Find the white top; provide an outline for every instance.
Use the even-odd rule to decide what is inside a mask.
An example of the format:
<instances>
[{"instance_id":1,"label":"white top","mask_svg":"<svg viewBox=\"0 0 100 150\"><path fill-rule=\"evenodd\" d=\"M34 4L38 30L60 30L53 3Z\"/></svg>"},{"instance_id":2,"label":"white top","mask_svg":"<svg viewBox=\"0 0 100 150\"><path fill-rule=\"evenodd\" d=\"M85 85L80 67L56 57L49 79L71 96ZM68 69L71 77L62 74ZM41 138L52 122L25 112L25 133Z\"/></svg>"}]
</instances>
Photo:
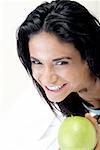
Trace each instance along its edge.
<instances>
[{"instance_id":1,"label":"white top","mask_svg":"<svg viewBox=\"0 0 100 150\"><path fill-rule=\"evenodd\" d=\"M89 113L93 114L93 116L98 115L100 115L100 108L98 109L92 108L94 107L90 107L86 106L83 102L83 106L89 111Z\"/></svg>"},{"instance_id":2,"label":"white top","mask_svg":"<svg viewBox=\"0 0 100 150\"><path fill-rule=\"evenodd\" d=\"M46 102L42 99L40 97L37 93L36 88L35 90L33 86L33 89L30 89L24 93L18 99L14 100L15 102L6 111L4 110L0 111L0 150L58 150L59 146L58 145L57 136L59 127L61 123L62 118L62 114L60 112L59 115L59 119L56 117L55 116Z\"/></svg>"}]
</instances>

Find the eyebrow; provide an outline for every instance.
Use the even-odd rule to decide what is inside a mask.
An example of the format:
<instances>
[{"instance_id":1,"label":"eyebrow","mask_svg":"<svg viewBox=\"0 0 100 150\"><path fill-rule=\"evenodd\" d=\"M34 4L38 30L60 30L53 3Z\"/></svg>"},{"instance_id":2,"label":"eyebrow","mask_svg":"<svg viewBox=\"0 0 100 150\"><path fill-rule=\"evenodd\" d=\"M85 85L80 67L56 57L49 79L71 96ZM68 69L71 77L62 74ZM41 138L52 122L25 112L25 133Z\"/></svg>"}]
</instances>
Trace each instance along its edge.
<instances>
[{"instance_id":1,"label":"eyebrow","mask_svg":"<svg viewBox=\"0 0 100 150\"><path fill-rule=\"evenodd\" d=\"M30 59L33 60L39 61L37 58L30 56Z\"/></svg>"},{"instance_id":2,"label":"eyebrow","mask_svg":"<svg viewBox=\"0 0 100 150\"><path fill-rule=\"evenodd\" d=\"M60 58L56 58L52 60L53 62L58 61L62 61L60 60L66 59L71 60L73 58L69 57L64 57L66 56ZM34 57L30 56L30 59L33 60L39 61L40 60Z\"/></svg>"},{"instance_id":3,"label":"eyebrow","mask_svg":"<svg viewBox=\"0 0 100 150\"><path fill-rule=\"evenodd\" d=\"M53 59L53 61L59 61L63 59L68 59L69 60L73 58L70 57L63 57L59 58Z\"/></svg>"}]
</instances>

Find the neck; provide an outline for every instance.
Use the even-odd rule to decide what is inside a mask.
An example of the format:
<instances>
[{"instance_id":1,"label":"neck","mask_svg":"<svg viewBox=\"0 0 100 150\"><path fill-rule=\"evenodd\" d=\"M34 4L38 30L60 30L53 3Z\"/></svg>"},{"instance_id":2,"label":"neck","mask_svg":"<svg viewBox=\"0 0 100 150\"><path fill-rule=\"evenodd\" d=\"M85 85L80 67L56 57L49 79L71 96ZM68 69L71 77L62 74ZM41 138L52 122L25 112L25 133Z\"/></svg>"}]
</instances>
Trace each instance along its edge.
<instances>
[{"instance_id":1,"label":"neck","mask_svg":"<svg viewBox=\"0 0 100 150\"><path fill-rule=\"evenodd\" d=\"M89 103L91 104L96 108L100 108L100 79L96 79L94 83L91 84L93 85L91 85L87 88L85 88L79 92L80 97L81 97Z\"/></svg>"}]
</instances>

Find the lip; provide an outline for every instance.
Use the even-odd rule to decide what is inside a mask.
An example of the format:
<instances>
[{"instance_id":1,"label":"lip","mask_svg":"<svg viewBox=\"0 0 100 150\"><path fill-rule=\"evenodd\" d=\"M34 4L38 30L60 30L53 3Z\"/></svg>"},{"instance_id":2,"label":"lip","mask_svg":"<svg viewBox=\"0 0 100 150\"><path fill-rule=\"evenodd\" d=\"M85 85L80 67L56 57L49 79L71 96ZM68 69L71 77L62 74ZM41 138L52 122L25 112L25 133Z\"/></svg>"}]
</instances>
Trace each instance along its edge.
<instances>
[{"instance_id":1,"label":"lip","mask_svg":"<svg viewBox=\"0 0 100 150\"><path fill-rule=\"evenodd\" d=\"M45 86L45 89L50 92L56 93L60 92L66 87L67 83L66 83L64 84L63 84L61 88L57 90L52 90L47 88L49 87Z\"/></svg>"}]
</instances>

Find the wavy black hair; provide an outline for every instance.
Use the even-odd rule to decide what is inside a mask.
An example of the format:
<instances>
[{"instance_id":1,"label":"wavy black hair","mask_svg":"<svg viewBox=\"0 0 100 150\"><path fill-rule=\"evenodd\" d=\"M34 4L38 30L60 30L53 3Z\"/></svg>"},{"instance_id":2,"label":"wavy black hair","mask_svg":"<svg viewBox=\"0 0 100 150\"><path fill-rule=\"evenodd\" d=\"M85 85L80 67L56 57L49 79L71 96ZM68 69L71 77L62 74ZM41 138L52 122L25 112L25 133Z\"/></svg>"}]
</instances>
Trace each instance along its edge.
<instances>
[{"instance_id":1,"label":"wavy black hair","mask_svg":"<svg viewBox=\"0 0 100 150\"><path fill-rule=\"evenodd\" d=\"M98 78L100 78L100 24L98 20L83 6L77 2L68 0L56 0L49 3L50 2L45 2L32 11L18 29L17 34L17 49L18 55L22 63L26 69L29 75L31 76L34 83L39 91L39 92L45 99L53 111L55 112L55 104L52 102L50 102L41 86L39 84L34 78L32 74L32 73L29 50L28 45L29 39L30 41L31 36L39 33L43 31L50 33L51 33L57 37L60 41L73 43L77 50L79 51L82 58L83 59L87 61L90 71ZM81 99L76 93L72 93L67 97L61 102L57 103L56 103L59 107L61 111L64 115L84 115L86 111L82 104L83 99Z\"/></svg>"}]
</instances>

